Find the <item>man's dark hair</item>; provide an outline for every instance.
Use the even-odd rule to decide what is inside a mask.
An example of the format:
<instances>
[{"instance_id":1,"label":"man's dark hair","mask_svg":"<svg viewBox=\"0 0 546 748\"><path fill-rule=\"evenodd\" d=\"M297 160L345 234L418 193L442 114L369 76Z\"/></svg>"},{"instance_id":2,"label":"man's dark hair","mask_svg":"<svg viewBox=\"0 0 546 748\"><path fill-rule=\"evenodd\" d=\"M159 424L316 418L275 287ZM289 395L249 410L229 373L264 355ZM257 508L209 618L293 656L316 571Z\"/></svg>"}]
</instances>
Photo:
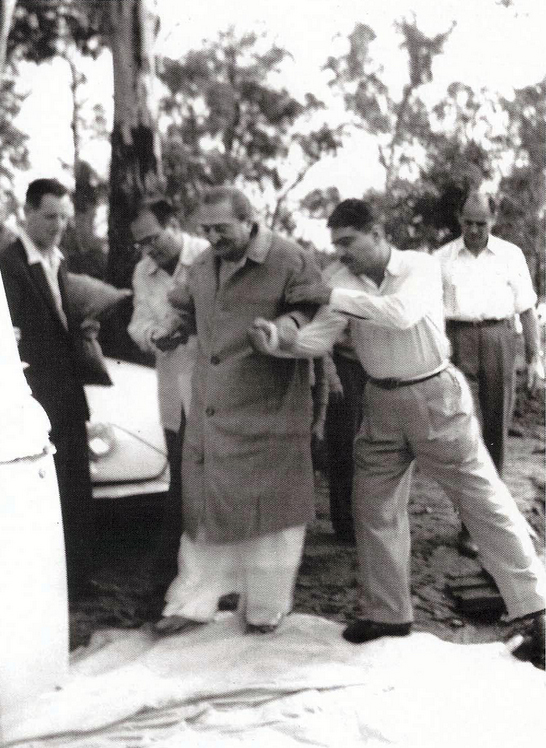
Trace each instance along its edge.
<instances>
[{"instance_id":1,"label":"man's dark hair","mask_svg":"<svg viewBox=\"0 0 546 748\"><path fill-rule=\"evenodd\" d=\"M497 209L496 202L492 195L488 194L486 195L478 190L474 188L466 191L463 195L457 207L457 215L461 215L463 211L465 205L467 201L471 198L479 196L486 196L488 203L491 216L495 216Z\"/></svg>"},{"instance_id":2,"label":"man's dark hair","mask_svg":"<svg viewBox=\"0 0 546 748\"><path fill-rule=\"evenodd\" d=\"M236 218L241 221L252 220L254 216L253 208L247 197L239 190L232 187L219 186L208 189L202 196L200 202L205 205L217 204L228 200L232 206L233 212Z\"/></svg>"},{"instance_id":3,"label":"man's dark hair","mask_svg":"<svg viewBox=\"0 0 546 748\"><path fill-rule=\"evenodd\" d=\"M332 229L345 228L349 227L357 230L366 232L370 230L377 221L376 216L370 204L361 199L352 198L345 200L338 204L328 219L327 224L328 228Z\"/></svg>"},{"instance_id":4,"label":"man's dark hair","mask_svg":"<svg viewBox=\"0 0 546 748\"><path fill-rule=\"evenodd\" d=\"M56 179L42 178L32 181L29 185L26 194L26 204L36 210L40 208L41 202L44 195L50 194L60 198L68 194L68 189Z\"/></svg>"}]
</instances>

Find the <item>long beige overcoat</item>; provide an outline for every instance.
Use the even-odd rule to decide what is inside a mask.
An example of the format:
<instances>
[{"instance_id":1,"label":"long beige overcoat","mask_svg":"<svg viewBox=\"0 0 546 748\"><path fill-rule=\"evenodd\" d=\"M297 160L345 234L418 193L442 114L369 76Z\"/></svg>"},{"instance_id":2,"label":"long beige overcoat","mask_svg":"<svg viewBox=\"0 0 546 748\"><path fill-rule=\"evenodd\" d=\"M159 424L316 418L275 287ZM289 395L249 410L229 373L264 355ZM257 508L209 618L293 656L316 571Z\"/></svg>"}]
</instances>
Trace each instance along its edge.
<instances>
[{"instance_id":1,"label":"long beige overcoat","mask_svg":"<svg viewBox=\"0 0 546 748\"><path fill-rule=\"evenodd\" d=\"M294 243L261 228L250 247L243 265L224 283L218 286L217 263L211 250L206 251L189 270L184 311L196 326L199 344L193 382L191 410L185 434L182 475L183 489L184 531L194 538L201 531L208 542L219 543L238 541L309 522L314 516L313 476L310 448L310 431L312 411L308 360L275 359L256 352L250 347L247 332L256 316L272 320L287 313L312 316L312 309L291 306L285 301L287 290L320 281L320 273L311 254Z\"/></svg>"}]
</instances>

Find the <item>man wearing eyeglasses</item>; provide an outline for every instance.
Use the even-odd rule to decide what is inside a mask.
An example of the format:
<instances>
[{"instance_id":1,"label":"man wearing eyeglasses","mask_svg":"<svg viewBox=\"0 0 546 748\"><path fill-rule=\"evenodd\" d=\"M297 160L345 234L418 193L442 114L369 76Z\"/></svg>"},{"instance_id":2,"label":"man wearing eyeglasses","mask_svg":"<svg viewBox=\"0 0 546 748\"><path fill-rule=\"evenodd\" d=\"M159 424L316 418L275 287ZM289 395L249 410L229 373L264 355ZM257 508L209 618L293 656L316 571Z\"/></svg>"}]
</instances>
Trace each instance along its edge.
<instances>
[{"instance_id":1,"label":"man wearing eyeglasses","mask_svg":"<svg viewBox=\"0 0 546 748\"><path fill-rule=\"evenodd\" d=\"M158 393L161 421L163 425L170 469L170 484L159 538L156 572L162 583L167 583L176 574L176 561L182 526L181 491L181 458L185 421L189 410L191 377L195 360L196 340L192 335L186 345L179 345L181 338L174 333L179 317L167 299L169 291L184 277L188 267L208 245L204 239L182 232L170 204L165 200L157 200L142 206L131 226L135 248L142 253L142 258L136 266L133 278L134 310L128 329L129 334L142 351L155 354L158 383Z\"/></svg>"}]
</instances>

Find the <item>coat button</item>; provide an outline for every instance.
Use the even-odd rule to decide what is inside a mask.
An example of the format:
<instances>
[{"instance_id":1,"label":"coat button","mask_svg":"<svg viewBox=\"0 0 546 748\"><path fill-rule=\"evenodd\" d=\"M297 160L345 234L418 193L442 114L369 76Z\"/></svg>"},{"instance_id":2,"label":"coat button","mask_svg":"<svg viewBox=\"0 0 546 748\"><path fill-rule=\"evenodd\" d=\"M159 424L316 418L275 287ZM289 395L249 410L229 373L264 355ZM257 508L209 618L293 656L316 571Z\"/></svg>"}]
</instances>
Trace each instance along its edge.
<instances>
[{"instance_id":1,"label":"coat button","mask_svg":"<svg viewBox=\"0 0 546 748\"><path fill-rule=\"evenodd\" d=\"M213 407L209 406L205 409L205 414L208 416L213 416L215 412L215 410Z\"/></svg>"},{"instance_id":2,"label":"coat button","mask_svg":"<svg viewBox=\"0 0 546 748\"><path fill-rule=\"evenodd\" d=\"M210 360L212 365L216 365L220 363L220 357L217 355L212 355Z\"/></svg>"}]
</instances>

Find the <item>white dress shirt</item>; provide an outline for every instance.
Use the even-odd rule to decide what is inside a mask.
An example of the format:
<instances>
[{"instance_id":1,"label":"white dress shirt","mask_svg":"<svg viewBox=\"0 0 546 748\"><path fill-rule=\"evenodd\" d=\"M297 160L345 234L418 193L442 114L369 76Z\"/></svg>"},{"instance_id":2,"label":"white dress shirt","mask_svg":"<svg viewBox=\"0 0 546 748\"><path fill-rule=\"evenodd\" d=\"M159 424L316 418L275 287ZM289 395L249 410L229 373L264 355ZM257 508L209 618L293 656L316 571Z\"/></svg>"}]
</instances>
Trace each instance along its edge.
<instances>
[{"instance_id":1,"label":"white dress shirt","mask_svg":"<svg viewBox=\"0 0 546 748\"><path fill-rule=\"evenodd\" d=\"M24 247L29 265L40 264L44 270L45 276L51 291L60 318L66 329L68 326L67 319L62 304L62 299L58 279L58 273L61 262L64 258L58 247L54 247L50 250L46 252L40 251L25 231L21 227L18 231L20 239Z\"/></svg>"},{"instance_id":2,"label":"white dress shirt","mask_svg":"<svg viewBox=\"0 0 546 748\"><path fill-rule=\"evenodd\" d=\"M433 373L444 366L449 355L449 343L445 335L440 267L435 259L423 253L392 248L384 279L379 287L366 276L355 276L346 268L341 269L328 281L336 286L332 292L329 305L321 307L313 321L298 331L297 340L291 352L308 357L319 356L328 351L341 333L349 326L354 348L363 367L370 376L380 379L391 378L407 380Z\"/></svg>"},{"instance_id":3,"label":"white dress shirt","mask_svg":"<svg viewBox=\"0 0 546 748\"><path fill-rule=\"evenodd\" d=\"M184 234L184 243L179 262L172 276L156 264L151 257L145 256L136 266L133 277L134 303L134 311L128 330L130 336L143 351L155 353L158 382L158 394L161 422L164 428L177 432L180 427L182 406L187 417L189 411L191 396L191 380L197 353L197 338L191 335L186 345L179 345L173 350L161 351L152 343L152 336L166 335L177 329L181 317L168 301L168 293L179 284L184 284L189 265L209 246L205 239Z\"/></svg>"},{"instance_id":4,"label":"white dress shirt","mask_svg":"<svg viewBox=\"0 0 546 748\"><path fill-rule=\"evenodd\" d=\"M526 260L521 250L515 245L494 236L489 236L488 245L476 256L465 247L464 239L460 237L434 252L441 264L444 293L445 315L448 320L473 321L510 318L533 307L537 301Z\"/></svg>"}]
</instances>

